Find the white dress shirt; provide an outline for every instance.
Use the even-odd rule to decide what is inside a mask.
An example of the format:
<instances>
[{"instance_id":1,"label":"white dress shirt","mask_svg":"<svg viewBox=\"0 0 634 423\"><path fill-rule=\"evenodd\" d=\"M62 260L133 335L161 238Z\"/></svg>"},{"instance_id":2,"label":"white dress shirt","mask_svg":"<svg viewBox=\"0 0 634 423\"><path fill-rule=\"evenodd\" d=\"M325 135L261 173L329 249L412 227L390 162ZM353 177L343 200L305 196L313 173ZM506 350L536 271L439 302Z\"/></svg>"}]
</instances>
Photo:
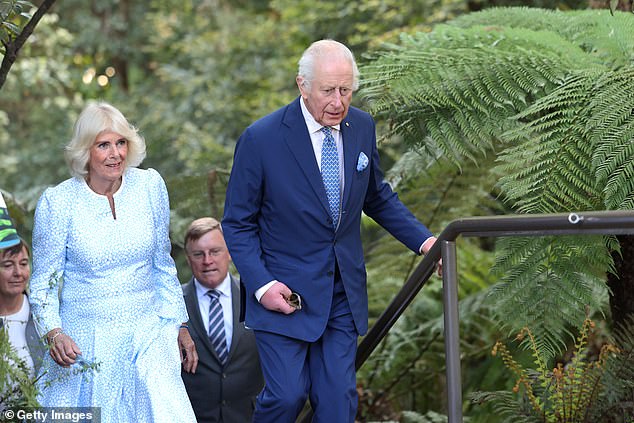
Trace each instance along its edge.
<instances>
[{"instance_id":1,"label":"white dress shirt","mask_svg":"<svg viewBox=\"0 0 634 423\"><path fill-rule=\"evenodd\" d=\"M34 364L28 348L26 337L26 328L28 323L30 311L30 305L27 297L23 293L23 300L22 305L19 311L11 315L4 316L0 316L2 318L4 325L8 331L9 342L12 345L20 359L26 364L30 375L34 376Z\"/></svg>"},{"instance_id":2,"label":"white dress shirt","mask_svg":"<svg viewBox=\"0 0 634 423\"><path fill-rule=\"evenodd\" d=\"M324 133L320 130L324 127L316 121L305 105L303 98L300 97L300 104L303 116L309 132L314 153L320 171L321 173L321 155L324 138ZM344 164L343 141L340 129L340 124L330 127L336 146L338 153L340 177L340 185L341 193L343 192L344 182Z\"/></svg>"},{"instance_id":3,"label":"white dress shirt","mask_svg":"<svg viewBox=\"0 0 634 423\"><path fill-rule=\"evenodd\" d=\"M224 324L227 345L227 349L229 352L231 346L233 327L233 315L231 289L231 280L228 272L225 278L215 289L220 293L218 298L223 311ZM194 278L194 283L198 300L200 314L207 333L209 332L209 310L211 300L207 293L210 289L200 284L200 282Z\"/></svg>"}]
</instances>

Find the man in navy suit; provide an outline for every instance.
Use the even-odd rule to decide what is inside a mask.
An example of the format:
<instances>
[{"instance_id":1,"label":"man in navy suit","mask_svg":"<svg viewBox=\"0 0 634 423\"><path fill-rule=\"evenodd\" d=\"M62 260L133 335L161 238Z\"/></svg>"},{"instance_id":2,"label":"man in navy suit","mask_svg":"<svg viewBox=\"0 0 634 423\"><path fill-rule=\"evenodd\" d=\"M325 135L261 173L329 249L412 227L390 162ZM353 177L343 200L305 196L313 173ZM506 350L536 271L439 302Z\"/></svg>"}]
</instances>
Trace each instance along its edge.
<instances>
[{"instance_id":1,"label":"man in navy suit","mask_svg":"<svg viewBox=\"0 0 634 423\"><path fill-rule=\"evenodd\" d=\"M295 101L250 125L238 140L226 197L223 225L228 246L245 288L246 325L254 330L265 379L265 388L258 397L253 422L293 423L309 397L316 422L354 422L357 406L355 359L358 336L366 333L368 316L366 276L360 233L360 219L363 211L416 253L426 253L436 241L430 231L411 214L384 180L379 164L374 122L370 115L350 105L353 93L358 87L358 71L353 55L347 47L333 40L321 40L312 44L301 57L296 81L301 95Z\"/></svg>"}]
</instances>

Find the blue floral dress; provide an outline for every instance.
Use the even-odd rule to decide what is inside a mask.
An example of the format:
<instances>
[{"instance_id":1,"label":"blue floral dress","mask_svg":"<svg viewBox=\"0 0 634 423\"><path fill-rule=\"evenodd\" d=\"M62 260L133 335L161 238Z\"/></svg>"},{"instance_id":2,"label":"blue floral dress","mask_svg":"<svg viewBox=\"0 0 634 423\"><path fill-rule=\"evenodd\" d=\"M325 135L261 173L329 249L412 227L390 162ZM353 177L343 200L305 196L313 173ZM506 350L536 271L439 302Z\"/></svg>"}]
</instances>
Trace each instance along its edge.
<instances>
[{"instance_id":1,"label":"blue floral dress","mask_svg":"<svg viewBox=\"0 0 634 423\"><path fill-rule=\"evenodd\" d=\"M42 195L36 208L33 237L33 273L30 284L30 299L36 325L41 336L59 326L76 342L85 360L93 363L97 370L60 367L47 355L41 370L42 377L39 382L41 405L48 407L100 407L102 422L196 422L180 374L180 360L177 342L178 325L188 319L173 260L170 255L169 226L169 201L163 178L153 169L130 168L124 173L122 185L114 195L116 219L112 215L108 199L92 191L83 179L72 178L46 190Z\"/></svg>"}]
</instances>

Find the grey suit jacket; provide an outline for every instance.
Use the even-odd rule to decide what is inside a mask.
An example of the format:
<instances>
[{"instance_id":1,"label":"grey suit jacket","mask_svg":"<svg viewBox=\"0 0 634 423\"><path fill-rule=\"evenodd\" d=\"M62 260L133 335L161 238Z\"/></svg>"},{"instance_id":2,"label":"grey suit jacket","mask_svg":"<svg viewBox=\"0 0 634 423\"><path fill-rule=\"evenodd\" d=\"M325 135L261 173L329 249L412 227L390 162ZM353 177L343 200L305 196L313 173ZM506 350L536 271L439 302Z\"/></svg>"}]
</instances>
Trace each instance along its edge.
<instances>
[{"instance_id":1,"label":"grey suit jacket","mask_svg":"<svg viewBox=\"0 0 634 423\"><path fill-rule=\"evenodd\" d=\"M257 394L262 390L264 383L257 351L254 334L239 321L240 307L240 292L239 283L231 275L231 286L233 317L233 333L228 360L224 367L220 363L213 347L210 342L202 320L193 279L183 286L184 299L189 317L189 331L195 343L200 360L195 374L182 372L182 377L197 419L199 423L242 423L251 421Z\"/></svg>"},{"instance_id":2,"label":"grey suit jacket","mask_svg":"<svg viewBox=\"0 0 634 423\"><path fill-rule=\"evenodd\" d=\"M40 367L43 361L47 351L46 345L44 343L42 338L40 338L36 330L32 314L30 314L25 333L26 339L30 354L32 358L34 365L35 374L37 375Z\"/></svg>"}]
</instances>

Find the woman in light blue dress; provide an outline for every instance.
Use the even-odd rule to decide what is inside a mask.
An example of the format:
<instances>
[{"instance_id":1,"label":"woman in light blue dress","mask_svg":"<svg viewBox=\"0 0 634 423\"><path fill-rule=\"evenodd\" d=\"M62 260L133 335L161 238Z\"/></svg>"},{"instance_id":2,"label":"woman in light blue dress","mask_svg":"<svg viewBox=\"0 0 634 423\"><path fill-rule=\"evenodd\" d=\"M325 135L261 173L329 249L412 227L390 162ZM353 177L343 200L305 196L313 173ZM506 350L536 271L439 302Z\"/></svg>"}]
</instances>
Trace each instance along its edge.
<instances>
[{"instance_id":1,"label":"woman in light blue dress","mask_svg":"<svg viewBox=\"0 0 634 423\"><path fill-rule=\"evenodd\" d=\"M30 299L36 325L40 334L46 337L50 345L50 354L43 364L39 384L41 405L47 407L99 407L103 423L148 422L196 422L180 375L181 363L179 347L186 352L185 370L195 368L197 357L193 343L186 329L178 327L188 319L174 263L170 255L169 226L169 202L165 182L155 170L137 168L145 156L145 142L117 109L106 103L92 103L84 109L75 125L74 136L66 148L66 155L73 177L43 192L36 208L33 237L33 270Z\"/></svg>"}]
</instances>

